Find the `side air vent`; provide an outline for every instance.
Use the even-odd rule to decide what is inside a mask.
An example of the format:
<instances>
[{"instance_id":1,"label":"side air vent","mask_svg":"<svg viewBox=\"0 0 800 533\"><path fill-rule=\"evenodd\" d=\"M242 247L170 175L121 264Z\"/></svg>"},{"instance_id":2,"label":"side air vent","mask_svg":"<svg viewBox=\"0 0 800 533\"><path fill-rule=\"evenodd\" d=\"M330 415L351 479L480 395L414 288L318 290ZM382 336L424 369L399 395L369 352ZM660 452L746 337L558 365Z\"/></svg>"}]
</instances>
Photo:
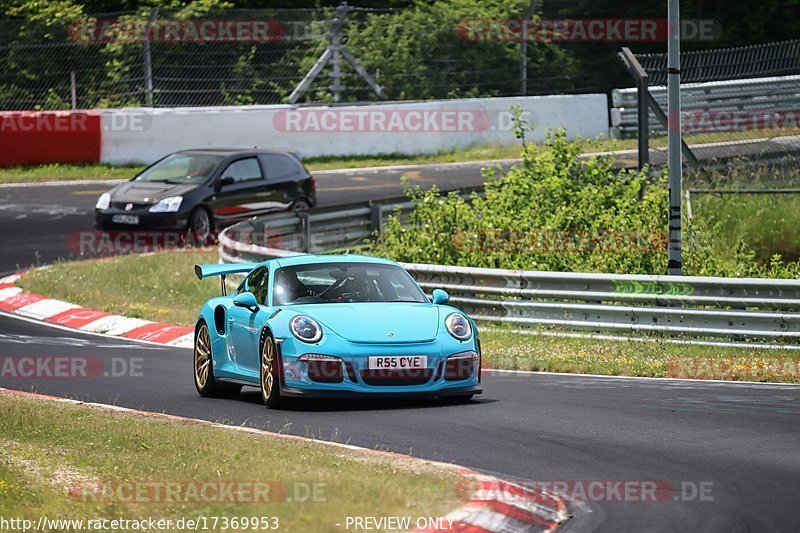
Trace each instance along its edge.
<instances>
[{"instance_id":1,"label":"side air vent","mask_svg":"<svg viewBox=\"0 0 800 533\"><path fill-rule=\"evenodd\" d=\"M226 311L224 306L217 306L214 311L214 321L216 330L219 335L226 335Z\"/></svg>"}]
</instances>

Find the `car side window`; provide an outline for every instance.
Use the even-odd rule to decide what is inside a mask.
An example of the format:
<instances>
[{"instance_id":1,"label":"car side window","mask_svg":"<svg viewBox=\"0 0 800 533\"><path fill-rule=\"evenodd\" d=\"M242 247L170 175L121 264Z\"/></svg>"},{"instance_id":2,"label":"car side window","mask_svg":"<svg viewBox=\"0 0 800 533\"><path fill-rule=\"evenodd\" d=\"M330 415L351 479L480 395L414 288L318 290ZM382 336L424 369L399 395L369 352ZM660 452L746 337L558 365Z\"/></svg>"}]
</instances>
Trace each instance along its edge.
<instances>
[{"instance_id":1,"label":"car side window","mask_svg":"<svg viewBox=\"0 0 800 533\"><path fill-rule=\"evenodd\" d=\"M239 183L251 181L261 180L263 177L260 166L257 159L254 157L243 159L234 162L229 165L222 174L222 178L231 177L234 179L234 183Z\"/></svg>"},{"instance_id":2,"label":"car side window","mask_svg":"<svg viewBox=\"0 0 800 533\"><path fill-rule=\"evenodd\" d=\"M237 294L245 292L252 292L259 304L266 304L268 287L269 269L262 267L252 271L237 289Z\"/></svg>"},{"instance_id":3,"label":"car side window","mask_svg":"<svg viewBox=\"0 0 800 533\"><path fill-rule=\"evenodd\" d=\"M264 163L267 179L271 181L280 179L297 174L299 166L295 160L290 156L283 154L264 154L261 159Z\"/></svg>"}]
</instances>

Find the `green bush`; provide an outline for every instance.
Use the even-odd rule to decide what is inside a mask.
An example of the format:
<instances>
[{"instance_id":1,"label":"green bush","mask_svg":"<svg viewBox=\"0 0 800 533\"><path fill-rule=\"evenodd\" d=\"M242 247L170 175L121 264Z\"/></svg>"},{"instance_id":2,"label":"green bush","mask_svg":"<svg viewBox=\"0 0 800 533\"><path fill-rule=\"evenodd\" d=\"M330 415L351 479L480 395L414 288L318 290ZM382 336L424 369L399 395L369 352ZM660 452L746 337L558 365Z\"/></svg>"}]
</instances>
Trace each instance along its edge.
<instances>
[{"instance_id":1,"label":"green bush","mask_svg":"<svg viewBox=\"0 0 800 533\"><path fill-rule=\"evenodd\" d=\"M647 171L616 171L612 156L581 158L580 147L568 140L564 130L550 132L544 148L525 144L526 126L517 113L517 135L523 142L522 161L504 174L495 169L486 169L485 195L463 199L455 191L443 196L437 189L406 188L407 195L418 204L405 220L396 212L384 223L384 232L371 243L374 253L401 261L482 267L538 270L652 274L666 274L666 236L668 194L665 174L650 178ZM712 219L705 223L686 224L684 230L684 272L689 275L709 275L763 277L798 277L800 263L785 263L778 255L761 262L745 241L738 241L735 246L715 238L720 230L720 221Z\"/></svg>"}]
</instances>

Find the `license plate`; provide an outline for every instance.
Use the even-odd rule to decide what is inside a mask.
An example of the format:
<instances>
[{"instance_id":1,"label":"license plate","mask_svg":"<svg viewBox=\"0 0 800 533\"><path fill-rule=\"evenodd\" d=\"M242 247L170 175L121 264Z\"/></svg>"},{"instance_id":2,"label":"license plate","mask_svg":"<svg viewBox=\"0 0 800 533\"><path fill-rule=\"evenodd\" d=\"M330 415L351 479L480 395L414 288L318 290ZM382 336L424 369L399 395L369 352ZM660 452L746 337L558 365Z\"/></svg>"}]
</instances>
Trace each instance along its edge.
<instances>
[{"instance_id":1,"label":"license plate","mask_svg":"<svg viewBox=\"0 0 800 533\"><path fill-rule=\"evenodd\" d=\"M368 366L370 370L380 370L384 369L391 370L414 369L422 369L427 368L427 356L369 356Z\"/></svg>"},{"instance_id":2,"label":"license plate","mask_svg":"<svg viewBox=\"0 0 800 533\"><path fill-rule=\"evenodd\" d=\"M132 215L118 214L112 216L112 222L114 223L134 225L139 224L139 217L136 215Z\"/></svg>"}]
</instances>

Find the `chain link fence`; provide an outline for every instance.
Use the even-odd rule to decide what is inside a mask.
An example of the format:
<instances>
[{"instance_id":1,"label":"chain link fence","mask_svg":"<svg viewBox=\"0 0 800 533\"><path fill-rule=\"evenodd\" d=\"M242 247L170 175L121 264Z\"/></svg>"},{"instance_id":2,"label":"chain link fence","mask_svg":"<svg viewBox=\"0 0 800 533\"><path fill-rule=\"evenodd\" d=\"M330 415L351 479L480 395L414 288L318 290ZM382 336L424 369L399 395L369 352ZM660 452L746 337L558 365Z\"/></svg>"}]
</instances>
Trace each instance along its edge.
<instances>
[{"instance_id":1,"label":"chain link fence","mask_svg":"<svg viewBox=\"0 0 800 533\"><path fill-rule=\"evenodd\" d=\"M51 21L0 20L0 110L20 110L148 106L161 107L269 104L284 103L330 44L337 9L214 9L201 13L163 8L144 11L83 15ZM525 85L521 83L522 38L508 28L520 13L507 13L508 19L479 20L430 9L399 10L348 8L339 36L340 42L384 91L386 100L410 100L480 96L506 96L520 94L521 86L528 95L599 91L598 75L605 67L581 66L571 50L576 44L527 39ZM373 101L379 98L361 74L344 61L336 68L330 63L311 84L299 102Z\"/></svg>"}]
</instances>

